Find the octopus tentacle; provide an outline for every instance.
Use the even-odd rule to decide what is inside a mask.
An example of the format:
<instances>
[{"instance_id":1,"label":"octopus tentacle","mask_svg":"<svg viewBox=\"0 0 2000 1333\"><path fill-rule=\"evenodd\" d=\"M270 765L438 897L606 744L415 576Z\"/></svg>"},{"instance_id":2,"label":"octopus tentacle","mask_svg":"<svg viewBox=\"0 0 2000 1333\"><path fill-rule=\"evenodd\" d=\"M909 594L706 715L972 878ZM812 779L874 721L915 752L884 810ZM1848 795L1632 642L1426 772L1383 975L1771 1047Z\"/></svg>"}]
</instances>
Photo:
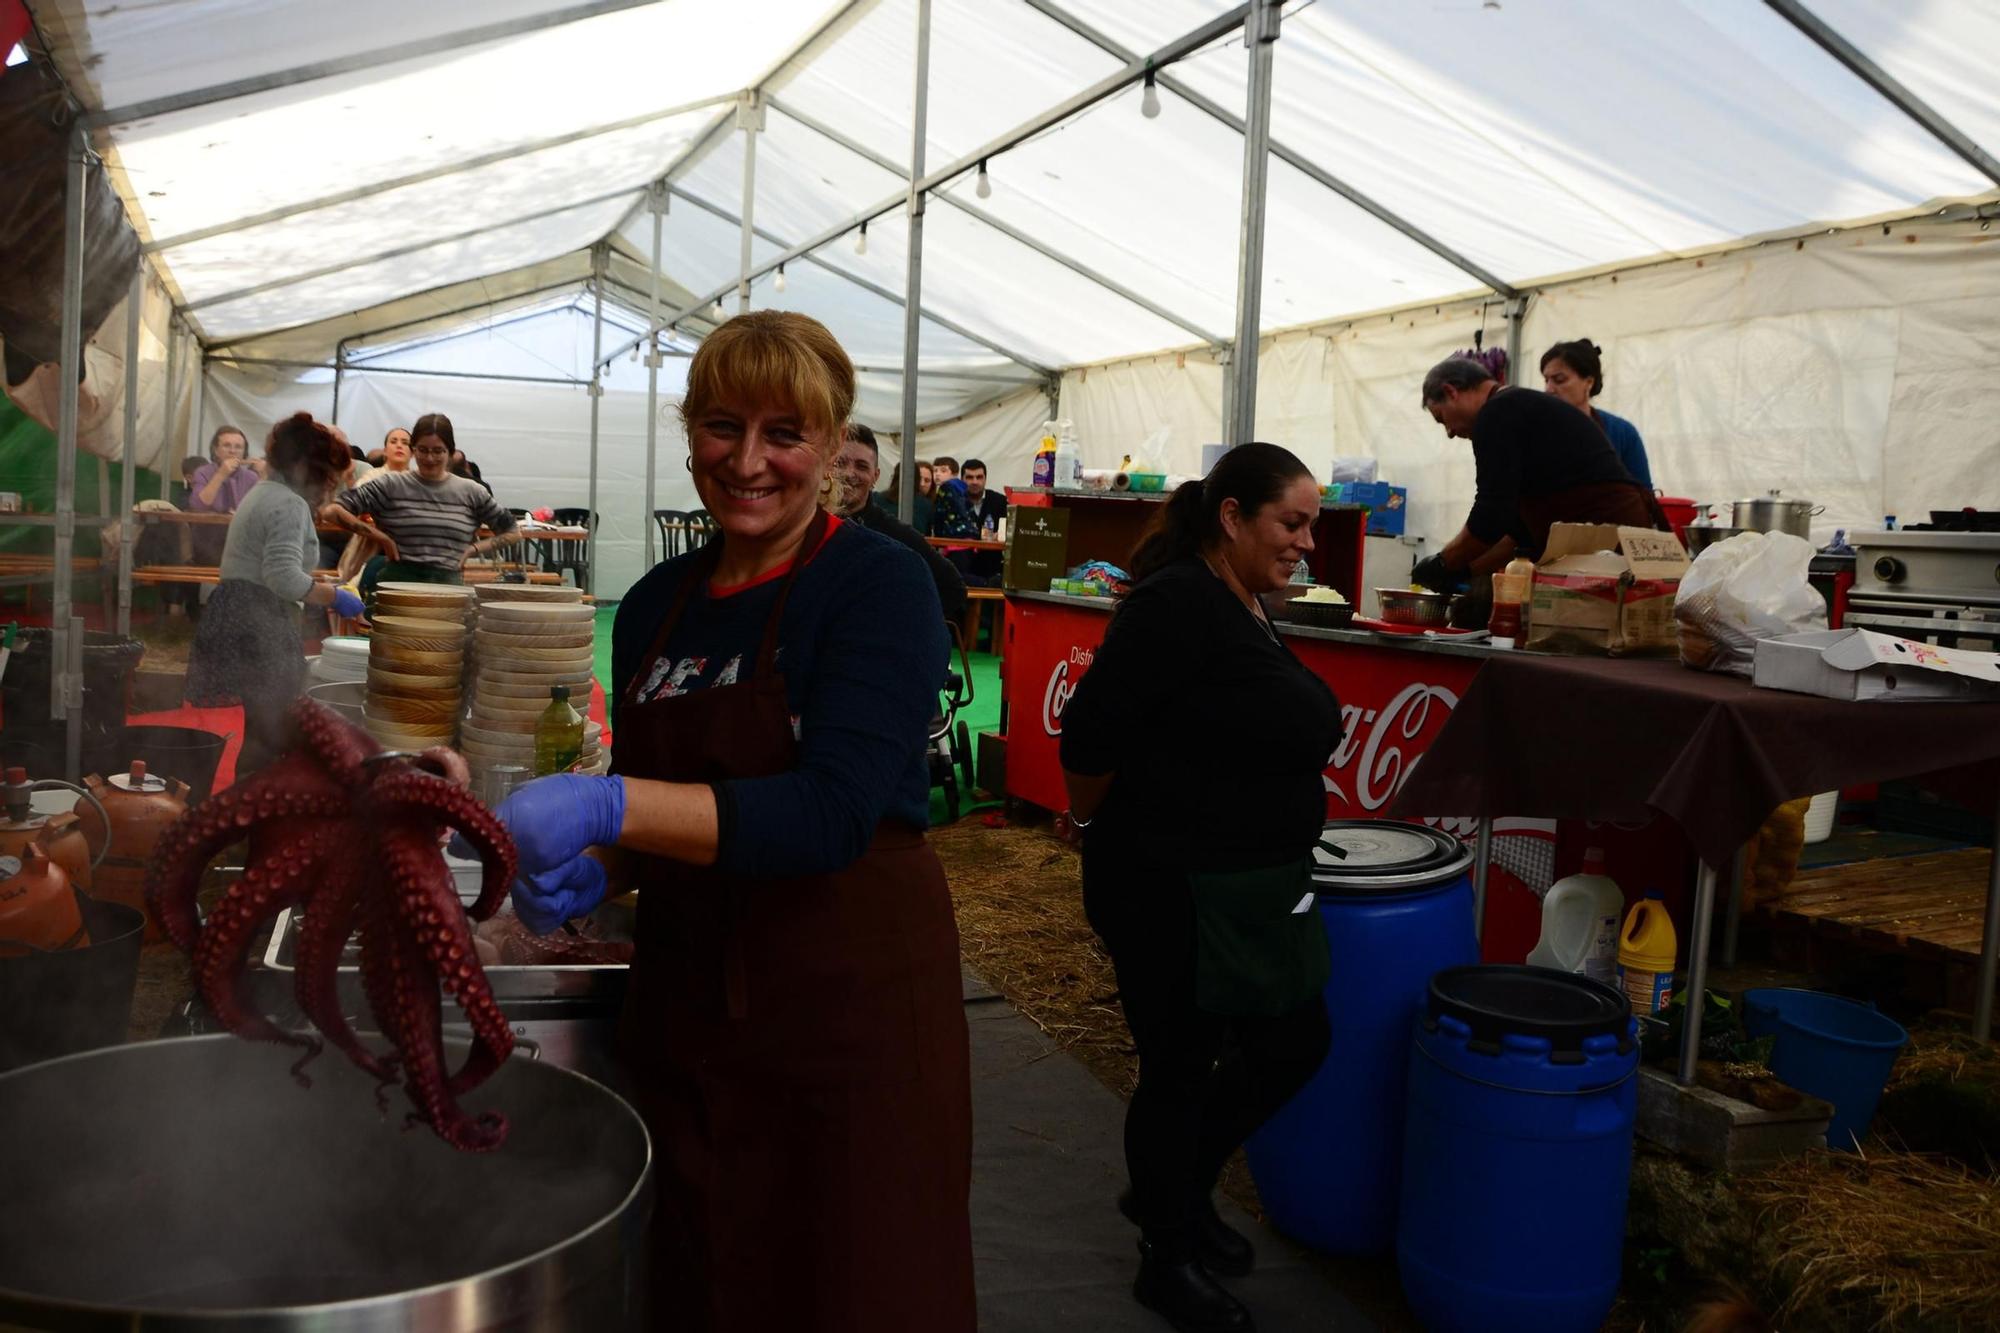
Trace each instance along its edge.
<instances>
[{"instance_id":1,"label":"octopus tentacle","mask_svg":"<svg viewBox=\"0 0 2000 1333\"><path fill-rule=\"evenodd\" d=\"M369 790L369 802L386 813L410 814L456 829L476 849L484 866L480 899L467 910L475 921L488 920L506 899L518 866L512 842L503 824L467 791L428 775L407 772L382 776Z\"/></svg>"},{"instance_id":2,"label":"octopus tentacle","mask_svg":"<svg viewBox=\"0 0 2000 1333\"><path fill-rule=\"evenodd\" d=\"M366 871L364 860L365 842L345 839L327 858L322 886L313 892L298 928L294 956L296 998L303 1012L327 1040L383 1085L396 1080L395 1059L377 1056L360 1043L344 1015L339 997L338 970L341 955L355 928Z\"/></svg>"},{"instance_id":3,"label":"octopus tentacle","mask_svg":"<svg viewBox=\"0 0 2000 1333\"><path fill-rule=\"evenodd\" d=\"M348 803L338 790L311 769L280 761L254 779L221 792L189 810L159 840L148 868L145 893L148 906L173 941L186 952L193 953L197 933L197 896L207 864L219 851L245 838L259 822L283 814L335 817L348 814Z\"/></svg>"},{"instance_id":4,"label":"octopus tentacle","mask_svg":"<svg viewBox=\"0 0 2000 1333\"><path fill-rule=\"evenodd\" d=\"M372 896L364 905L364 949L368 947L367 934L385 952L388 984L394 995L391 1015L384 1016L393 1026L398 1047L404 1057L405 1087L417 1108L412 1118L429 1124L435 1133L460 1151L490 1151L504 1140L507 1124L505 1116L490 1111L474 1118L459 1108L447 1094L439 989L424 969L422 957L415 943L395 929L388 906Z\"/></svg>"},{"instance_id":5,"label":"octopus tentacle","mask_svg":"<svg viewBox=\"0 0 2000 1333\"><path fill-rule=\"evenodd\" d=\"M346 723L328 707L308 698L302 699L294 706L292 723L299 740L340 783L349 786L362 782L365 776L363 760L382 751L382 746L366 733Z\"/></svg>"},{"instance_id":6,"label":"octopus tentacle","mask_svg":"<svg viewBox=\"0 0 2000 1333\"><path fill-rule=\"evenodd\" d=\"M450 1078L447 1090L455 1095L476 1086L490 1076L513 1050L513 1029L493 998L483 971L478 965L466 917L451 876L438 867L434 857L424 857L426 826L400 823L383 831L380 843L406 933L461 1008L473 1033L473 1045L463 1066Z\"/></svg>"},{"instance_id":7,"label":"octopus tentacle","mask_svg":"<svg viewBox=\"0 0 2000 1333\"><path fill-rule=\"evenodd\" d=\"M334 844L334 830L321 829L288 848L281 859L268 858L247 866L244 877L226 891L201 932L193 956L196 983L215 1018L231 1031L248 1039L278 1042L305 1048L308 1060L320 1049L317 1040L283 1030L250 1008L242 963L256 927L307 894L321 863ZM306 1082L297 1065L293 1072Z\"/></svg>"}]
</instances>

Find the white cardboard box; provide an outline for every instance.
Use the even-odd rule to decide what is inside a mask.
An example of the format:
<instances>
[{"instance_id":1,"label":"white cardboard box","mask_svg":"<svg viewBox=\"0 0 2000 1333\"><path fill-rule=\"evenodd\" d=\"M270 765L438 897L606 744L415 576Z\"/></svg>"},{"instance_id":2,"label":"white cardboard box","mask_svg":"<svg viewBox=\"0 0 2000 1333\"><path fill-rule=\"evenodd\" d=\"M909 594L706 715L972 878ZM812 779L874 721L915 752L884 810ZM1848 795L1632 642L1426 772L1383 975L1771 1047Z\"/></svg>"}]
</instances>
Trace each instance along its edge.
<instances>
[{"instance_id":1,"label":"white cardboard box","mask_svg":"<svg viewBox=\"0 0 2000 1333\"><path fill-rule=\"evenodd\" d=\"M2000 654L1943 648L1859 628L1808 632L1760 640L1754 660L1754 682L1757 686L1848 700L1967 700L2000 699Z\"/></svg>"}]
</instances>

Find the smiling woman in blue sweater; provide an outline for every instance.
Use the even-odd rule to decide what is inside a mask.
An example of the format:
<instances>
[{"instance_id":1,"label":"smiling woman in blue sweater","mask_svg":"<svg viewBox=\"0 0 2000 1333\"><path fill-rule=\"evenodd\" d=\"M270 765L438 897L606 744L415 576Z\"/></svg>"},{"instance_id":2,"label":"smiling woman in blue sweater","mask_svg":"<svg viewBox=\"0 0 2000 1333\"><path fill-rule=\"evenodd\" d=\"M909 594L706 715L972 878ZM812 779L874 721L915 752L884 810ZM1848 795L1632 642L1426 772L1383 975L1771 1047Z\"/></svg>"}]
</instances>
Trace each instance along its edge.
<instances>
[{"instance_id":1,"label":"smiling woman in blue sweater","mask_svg":"<svg viewBox=\"0 0 2000 1333\"><path fill-rule=\"evenodd\" d=\"M614 777L548 777L516 791L499 809L520 847L516 911L543 932L592 909L613 886L641 890L624 1051L638 1102L662 1155L652 1283L656 1326L680 1329L873 1328L972 1333L974 1318L969 1217L970 1083L956 931L944 874L923 836L928 807L927 733L947 651L931 576L910 550L824 510L819 502L855 396L852 364L825 327L800 314L760 311L734 318L705 340L691 363L683 411L693 483L722 536L649 572L622 601L613 630Z\"/></svg>"}]
</instances>

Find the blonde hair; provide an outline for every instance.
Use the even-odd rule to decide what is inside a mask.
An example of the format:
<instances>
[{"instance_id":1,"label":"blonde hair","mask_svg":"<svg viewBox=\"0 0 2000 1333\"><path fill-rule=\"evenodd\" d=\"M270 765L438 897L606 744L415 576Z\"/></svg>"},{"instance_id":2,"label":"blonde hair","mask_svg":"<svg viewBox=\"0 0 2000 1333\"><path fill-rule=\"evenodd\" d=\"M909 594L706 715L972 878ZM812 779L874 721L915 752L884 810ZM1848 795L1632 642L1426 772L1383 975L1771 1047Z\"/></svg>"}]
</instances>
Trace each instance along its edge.
<instances>
[{"instance_id":1,"label":"blonde hair","mask_svg":"<svg viewBox=\"0 0 2000 1333\"><path fill-rule=\"evenodd\" d=\"M686 391L679 408L684 427L692 428L702 417L722 404L785 404L798 414L809 436L817 436L828 456L839 446L855 398L855 377L851 360L827 328L808 316L791 311L751 311L728 320L700 344L690 364Z\"/></svg>"}]
</instances>

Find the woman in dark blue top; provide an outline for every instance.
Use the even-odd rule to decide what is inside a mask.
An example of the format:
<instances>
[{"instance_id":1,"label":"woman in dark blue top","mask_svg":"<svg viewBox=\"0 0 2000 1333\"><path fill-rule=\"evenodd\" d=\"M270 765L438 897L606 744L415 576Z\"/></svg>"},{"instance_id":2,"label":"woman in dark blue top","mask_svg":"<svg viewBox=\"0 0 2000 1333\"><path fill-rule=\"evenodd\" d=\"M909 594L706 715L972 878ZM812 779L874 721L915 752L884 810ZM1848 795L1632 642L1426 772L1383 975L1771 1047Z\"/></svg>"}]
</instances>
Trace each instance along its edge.
<instances>
[{"instance_id":1,"label":"woman in dark blue top","mask_svg":"<svg viewBox=\"0 0 2000 1333\"><path fill-rule=\"evenodd\" d=\"M660 1154L651 1304L656 1327L701 1330L880 1328L972 1333L974 1318L969 1219L970 1083L956 931L944 874L923 836L928 804L927 731L947 652L935 590L921 561L894 542L832 516L818 503L855 394L851 362L823 326L800 314L765 311L735 317L707 339L692 360L683 411L693 483L721 536L652 570L623 600L614 626L615 776L558 775L522 787L500 809L521 850L516 912L543 932L593 907L614 883L641 889L624 1043L633 1088Z\"/></svg>"},{"instance_id":2,"label":"woman in dark blue top","mask_svg":"<svg viewBox=\"0 0 2000 1333\"><path fill-rule=\"evenodd\" d=\"M1593 400L1602 392L1604 384L1601 348L1586 338L1556 343L1543 355L1540 364L1545 390L1588 415L1601 427L1614 452L1633 479L1649 490L1653 487L1648 458L1639 431L1630 421L1595 406Z\"/></svg>"}]
</instances>

